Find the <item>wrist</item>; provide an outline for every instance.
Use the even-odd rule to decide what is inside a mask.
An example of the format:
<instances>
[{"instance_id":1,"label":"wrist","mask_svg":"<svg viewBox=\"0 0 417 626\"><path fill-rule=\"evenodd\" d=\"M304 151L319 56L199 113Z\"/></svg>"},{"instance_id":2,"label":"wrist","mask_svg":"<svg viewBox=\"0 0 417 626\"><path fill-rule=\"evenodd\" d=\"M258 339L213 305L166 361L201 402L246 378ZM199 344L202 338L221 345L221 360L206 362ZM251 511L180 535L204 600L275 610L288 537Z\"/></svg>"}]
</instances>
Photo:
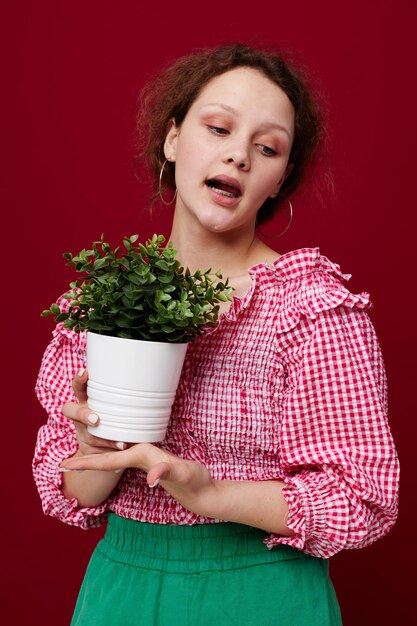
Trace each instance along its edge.
<instances>
[{"instance_id":1,"label":"wrist","mask_svg":"<svg viewBox=\"0 0 417 626\"><path fill-rule=\"evenodd\" d=\"M211 485L204 495L201 502L201 515L215 519L224 520L225 522L223 515L226 509L226 502L227 494L226 481L212 479Z\"/></svg>"},{"instance_id":2,"label":"wrist","mask_svg":"<svg viewBox=\"0 0 417 626\"><path fill-rule=\"evenodd\" d=\"M203 515L224 521L235 522L262 529L268 532L289 536L293 534L286 524L288 513L288 506L282 494L283 482L278 480L262 481L247 481L213 480L212 486L204 502L204 510Z\"/></svg>"}]
</instances>

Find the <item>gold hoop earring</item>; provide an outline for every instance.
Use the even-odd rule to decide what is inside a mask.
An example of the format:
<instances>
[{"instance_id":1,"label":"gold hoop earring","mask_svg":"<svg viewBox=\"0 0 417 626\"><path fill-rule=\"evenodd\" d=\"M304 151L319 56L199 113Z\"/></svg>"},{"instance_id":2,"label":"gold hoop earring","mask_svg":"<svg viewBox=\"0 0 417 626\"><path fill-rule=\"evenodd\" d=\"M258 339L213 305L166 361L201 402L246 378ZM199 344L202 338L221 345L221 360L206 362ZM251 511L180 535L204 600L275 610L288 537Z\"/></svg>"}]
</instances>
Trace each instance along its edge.
<instances>
[{"instance_id":1,"label":"gold hoop earring","mask_svg":"<svg viewBox=\"0 0 417 626\"><path fill-rule=\"evenodd\" d=\"M170 206L176 199L177 193L177 189L175 189L175 192L173 197L171 201L168 202L164 200L162 193L162 180L165 164L169 161L166 158L162 165L160 172L159 179L159 184L158 189L159 189L158 193L162 202L167 206Z\"/></svg>"},{"instance_id":2,"label":"gold hoop earring","mask_svg":"<svg viewBox=\"0 0 417 626\"><path fill-rule=\"evenodd\" d=\"M285 229L277 235L269 235L264 233L260 228L256 220L255 227L259 234L265 238L272 239L278 238L282 236L287 232L290 227L292 223L293 217L293 207L291 202L288 197L281 195L283 194L278 194L280 195L287 201L289 208L290 212L290 216L289 221Z\"/></svg>"}]
</instances>

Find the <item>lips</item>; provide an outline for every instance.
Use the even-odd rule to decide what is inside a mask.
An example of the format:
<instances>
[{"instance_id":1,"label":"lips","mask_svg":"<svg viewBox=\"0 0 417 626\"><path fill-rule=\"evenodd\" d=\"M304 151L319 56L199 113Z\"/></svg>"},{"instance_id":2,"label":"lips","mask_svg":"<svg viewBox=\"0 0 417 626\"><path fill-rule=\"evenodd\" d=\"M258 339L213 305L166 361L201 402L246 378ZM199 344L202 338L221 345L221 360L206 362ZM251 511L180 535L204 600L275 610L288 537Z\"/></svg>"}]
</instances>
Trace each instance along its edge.
<instances>
[{"instance_id":1,"label":"lips","mask_svg":"<svg viewBox=\"0 0 417 626\"><path fill-rule=\"evenodd\" d=\"M236 199L240 197L242 193L241 187L239 181L233 178L227 176L221 175L206 180L205 184L211 189L217 193L225 197L230 198Z\"/></svg>"}]
</instances>

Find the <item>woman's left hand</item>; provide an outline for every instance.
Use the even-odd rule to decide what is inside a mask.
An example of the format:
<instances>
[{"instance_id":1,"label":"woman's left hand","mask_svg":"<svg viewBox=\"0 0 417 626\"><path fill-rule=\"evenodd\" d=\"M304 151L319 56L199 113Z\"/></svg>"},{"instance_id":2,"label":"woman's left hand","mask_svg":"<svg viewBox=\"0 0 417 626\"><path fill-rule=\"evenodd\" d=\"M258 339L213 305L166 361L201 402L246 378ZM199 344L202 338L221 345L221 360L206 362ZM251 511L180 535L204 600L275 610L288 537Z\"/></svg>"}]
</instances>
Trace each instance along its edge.
<instances>
[{"instance_id":1,"label":"woman's left hand","mask_svg":"<svg viewBox=\"0 0 417 626\"><path fill-rule=\"evenodd\" d=\"M163 488L187 509L199 515L210 516L208 512L213 508L210 504L215 496L216 482L205 467L196 461L185 460L165 450L148 443L134 444L126 450L71 458L62 462L61 467L70 470L90 470L115 471L130 468L139 468L147 473L147 482L150 488L160 483Z\"/></svg>"}]
</instances>

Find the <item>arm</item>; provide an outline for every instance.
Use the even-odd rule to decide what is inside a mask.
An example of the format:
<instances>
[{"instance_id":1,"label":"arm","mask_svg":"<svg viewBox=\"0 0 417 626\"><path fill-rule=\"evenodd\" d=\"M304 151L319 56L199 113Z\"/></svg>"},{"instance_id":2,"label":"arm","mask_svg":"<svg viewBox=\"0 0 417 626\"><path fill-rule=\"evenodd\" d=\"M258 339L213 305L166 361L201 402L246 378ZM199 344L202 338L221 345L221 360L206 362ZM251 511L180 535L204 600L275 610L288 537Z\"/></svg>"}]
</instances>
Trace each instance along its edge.
<instances>
[{"instance_id":1,"label":"arm","mask_svg":"<svg viewBox=\"0 0 417 626\"><path fill-rule=\"evenodd\" d=\"M72 385L77 401L65 404L63 408L63 414L74 421L77 436L78 448L73 457L81 457L88 454L97 454L104 453L113 448L124 449L126 444L119 442L112 442L95 437L87 431L87 426L97 426L99 422L99 417L91 412L87 405L86 385L88 376L86 370L81 370L73 380ZM64 474L61 489L67 499L76 498L80 507L94 507L104 502L112 492L122 476L120 472L112 472L94 471L83 473L66 473L62 467L61 469Z\"/></svg>"},{"instance_id":2,"label":"arm","mask_svg":"<svg viewBox=\"0 0 417 626\"><path fill-rule=\"evenodd\" d=\"M148 483L152 486L159 477L161 485L186 508L198 514L259 527L272 533L265 543L271 548L278 543L286 543L315 556L326 558L345 548L359 548L368 545L386 533L394 523L397 512L398 482L398 461L386 416L386 384L380 351L373 329L365 312L343 306L322 313L314 320L304 320L297 329L297 336L304 335L290 359L288 386L282 403L281 450L283 472L279 480L261 482L215 481L199 463L183 460L149 444L140 444L123 452L66 461L64 467L111 470L124 467L139 467L148 473Z\"/></svg>"},{"instance_id":3,"label":"arm","mask_svg":"<svg viewBox=\"0 0 417 626\"><path fill-rule=\"evenodd\" d=\"M73 470L93 470L92 475L101 469L111 473L120 468L137 467L147 472L147 481L151 488L159 484L186 508L199 515L248 525L284 535L291 535L292 531L286 525L288 510L282 491L284 483L279 481L264 481L260 482L219 480L212 479L207 469L198 462L185 460L151 444L136 444L125 451L71 458L63 462L62 467Z\"/></svg>"},{"instance_id":4,"label":"arm","mask_svg":"<svg viewBox=\"0 0 417 626\"><path fill-rule=\"evenodd\" d=\"M215 481L214 497L208 507L211 512L210 516L227 521L244 524L283 536L291 536L294 532L287 526L288 506L283 494L283 488L285 484L281 481L263 481L259 482L247 481Z\"/></svg>"},{"instance_id":5,"label":"arm","mask_svg":"<svg viewBox=\"0 0 417 626\"><path fill-rule=\"evenodd\" d=\"M76 398L71 382L76 372L85 367L85 338L58 325L53 334L53 339L45 351L36 386L36 393L41 403L48 413L48 422L39 430L33 462L33 474L41 499L44 512L66 523L78 525L84 528L101 525L104 521L104 515L108 506L112 489L120 478L120 474L111 476L103 472L100 479L102 482L98 496L95 500L89 497L85 498L77 490L76 483L82 481L83 474L76 474L70 478L62 473L59 466L62 460L80 454L77 428L72 421L63 415L62 408L65 403L74 402ZM80 502L76 499L80 495Z\"/></svg>"},{"instance_id":6,"label":"arm","mask_svg":"<svg viewBox=\"0 0 417 626\"><path fill-rule=\"evenodd\" d=\"M91 508L99 505L106 501L120 480L120 472L112 473L100 471L93 471L86 473L64 473L61 488L62 492L67 500L71 500L76 499L79 507L84 508ZM80 456L77 452L72 459Z\"/></svg>"},{"instance_id":7,"label":"arm","mask_svg":"<svg viewBox=\"0 0 417 626\"><path fill-rule=\"evenodd\" d=\"M187 508L201 515L252 525L273 532L291 533L285 525L287 510L282 493L282 483L271 481L261 482L213 481L206 470L200 464L182 460L151 444L141 444L109 456L109 445L117 446L116 442L102 442L102 448L96 448L98 439L87 433L86 428L91 411L87 407L86 387L87 375L75 376L76 372L84 368L85 338L65 329L60 324L55 331L53 340L46 350L37 382L36 391L39 399L49 415L48 423L39 432L33 467L34 475L45 512L67 523L80 525L85 528L102 524L113 491L122 474L113 471L129 467L139 467L150 472L147 479L151 484L160 477L162 486ZM92 471L78 472L62 471L66 469L96 468Z\"/></svg>"},{"instance_id":8,"label":"arm","mask_svg":"<svg viewBox=\"0 0 417 626\"><path fill-rule=\"evenodd\" d=\"M280 443L285 485L283 492L289 506L288 526L296 533L290 540L271 536L267 542L269 548L278 543L288 543L311 554L326 558L343 549L365 547L386 534L395 522L398 505L398 460L387 419L386 379L381 354L374 330L366 313L353 308L339 307L321 313L315 321L305 320L304 331L301 325L297 333L305 333L308 338L298 356L298 362L289 367L289 385L283 401L283 418Z\"/></svg>"},{"instance_id":9,"label":"arm","mask_svg":"<svg viewBox=\"0 0 417 626\"><path fill-rule=\"evenodd\" d=\"M281 444L280 448L283 468L282 481L249 482L227 481L214 481L199 463L183 460L149 444L140 444L122 452L68 461L62 464L67 468L111 470L127 467L139 467L148 473L148 483L152 486L159 477L162 486L186 508L198 514L258 527L273 533L266 541L269 548L279 543L286 543L315 556L326 558L342 549L368 545L386 533L394 523L397 511L398 462L386 416L386 388L382 360L375 334L365 312L341 307L324 312L313 320L305 320L297 329L297 336L304 335L301 350L299 344L291 358L292 369L282 406Z\"/></svg>"}]
</instances>

